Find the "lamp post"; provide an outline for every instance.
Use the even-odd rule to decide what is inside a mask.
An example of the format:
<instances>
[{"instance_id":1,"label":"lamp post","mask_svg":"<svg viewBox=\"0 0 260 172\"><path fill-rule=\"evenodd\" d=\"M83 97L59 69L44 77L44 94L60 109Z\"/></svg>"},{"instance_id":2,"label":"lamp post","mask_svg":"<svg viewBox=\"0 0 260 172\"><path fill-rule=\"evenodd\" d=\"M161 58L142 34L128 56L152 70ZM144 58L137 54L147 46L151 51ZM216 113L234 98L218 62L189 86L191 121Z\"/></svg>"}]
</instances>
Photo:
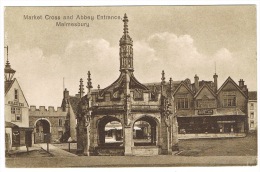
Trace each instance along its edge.
<instances>
[{"instance_id":1,"label":"lamp post","mask_svg":"<svg viewBox=\"0 0 260 172\"><path fill-rule=\"evenodd\" d=\"M68 144L69 148L68 146L69 149L69 153L70 151L70 143L73 141L71 137L70 136L68 140L69 146Z\"/></svg>"}]
</instances>

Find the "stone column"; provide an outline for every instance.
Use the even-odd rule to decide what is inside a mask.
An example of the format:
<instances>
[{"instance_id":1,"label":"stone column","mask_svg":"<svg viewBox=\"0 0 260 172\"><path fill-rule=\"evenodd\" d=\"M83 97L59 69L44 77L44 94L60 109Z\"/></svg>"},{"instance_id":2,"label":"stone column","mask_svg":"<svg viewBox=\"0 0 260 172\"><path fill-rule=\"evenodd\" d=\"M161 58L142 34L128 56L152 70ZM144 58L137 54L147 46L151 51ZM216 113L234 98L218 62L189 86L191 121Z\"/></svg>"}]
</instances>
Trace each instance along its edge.
<instances>
[{"instance_id":1,"label":"stone column","mask_svg":"<svg viewBox=\"0 0 260 172\"><path fill-rule=\"evenodd\" d=\"M124 129L124 139L125 155L127 156L131 156L132 154L133 138L133 131L132 127L125 126Z\"/></svg>"},{"instance_id":2,"label":"stone column","mask_svg":"<svg viewBox=\"0 0 260 172\"><path fill-rule=\"evenodd\" d=\"M90 156L90 126L89 124L86 128L85 126L84 139L84 153L82 153L86 156Z\"/></svg>"}]
</instances>

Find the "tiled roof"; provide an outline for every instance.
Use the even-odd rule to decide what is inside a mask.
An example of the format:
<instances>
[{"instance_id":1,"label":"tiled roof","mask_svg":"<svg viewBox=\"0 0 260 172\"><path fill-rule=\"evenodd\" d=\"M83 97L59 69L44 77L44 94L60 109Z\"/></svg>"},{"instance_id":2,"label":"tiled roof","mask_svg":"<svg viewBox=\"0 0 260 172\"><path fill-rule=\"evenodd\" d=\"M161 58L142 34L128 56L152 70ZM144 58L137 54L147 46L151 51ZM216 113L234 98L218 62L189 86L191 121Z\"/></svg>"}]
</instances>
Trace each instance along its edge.
<instances>
[{"instance_id":1,"label":"tiled roof","mask_svg":"<svg viewBox=\"0 0 260 172\"><path fill-rule=\"evenodd\" d=\"M251 100L257 100L257 91L249 91L248 94L248 99Z\"/></svg>"},{"instance_id":2,"label":"tiled roof","mask_svg":"<svg viewBox=\"0 0 260 172\"><path fill-rule=\"evenodd\" d=\"M76 113L78 104L80 100L80 98L74 96L70 96L69 99L70 104L74 113Z\"/></svg>"}]
</instances>

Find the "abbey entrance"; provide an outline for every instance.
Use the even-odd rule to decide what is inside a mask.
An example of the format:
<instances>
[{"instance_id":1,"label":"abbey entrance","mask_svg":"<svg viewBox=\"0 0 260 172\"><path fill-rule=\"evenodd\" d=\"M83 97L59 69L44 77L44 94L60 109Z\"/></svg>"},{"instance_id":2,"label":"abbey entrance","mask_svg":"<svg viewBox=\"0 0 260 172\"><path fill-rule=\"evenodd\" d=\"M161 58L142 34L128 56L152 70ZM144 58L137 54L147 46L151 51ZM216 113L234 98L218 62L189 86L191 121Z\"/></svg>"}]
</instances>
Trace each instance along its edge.
<instances>
[{"instance_id":1,"label":"abbey entrance","mask_svg":"<svg viewBox=\"0 0 260 172\"><path fill-rule=\"evenodd\" d=\"M166 83L164 73L162 72L161 84L148 85L142 84L134 77L133 56L133 42L128 33L128 19L126 13L123 20L124 24L124 33L120 40L120 74L118 79L109 86L103 89L92 89L92 85L91 81L90 72L88 72L87 95L83 96L84 94L83 82L81 82L80 89L81 100L78 105L78 110L76 115L77 119L77 152L86 155L148 155L169 154L178 149L177 128L177 120L172 107L174 107L172 93L172 80Z\"/></svg>"}]
</instances>

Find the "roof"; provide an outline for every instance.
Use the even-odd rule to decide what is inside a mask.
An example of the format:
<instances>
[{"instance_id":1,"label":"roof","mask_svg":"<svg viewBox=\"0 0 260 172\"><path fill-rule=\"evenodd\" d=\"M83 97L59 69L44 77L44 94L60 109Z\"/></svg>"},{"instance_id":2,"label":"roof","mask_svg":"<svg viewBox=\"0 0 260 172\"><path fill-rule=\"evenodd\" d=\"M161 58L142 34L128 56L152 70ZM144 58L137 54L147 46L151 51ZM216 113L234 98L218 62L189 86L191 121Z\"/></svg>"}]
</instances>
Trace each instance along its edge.
<instances>
[{"instance_id":1,"label":"roof","mask_svg":"<svg viewBox=\"0 0 260 172\"><path fill-rule=\"evenodd\" d=\"M216 95L212 89L211 90L211 86L210 88L209 85L205 83L203 85L198 91L194 97L197 97L203 89L205 87L209 90L214 97L216 97Z\"/></svg>"},{"instance_id":2,"label":"roof","mask_svg":"<svg viewBox=\"0 0 260 172\"><path fill-rule=\"evenodd\" d=\"M14 123L5 121L5 128L9 128L20 127L15 124Z\"/></svg>"},{"instance_id":3,"label":"roof","mask_svg":"<svg viewBox=\"0 0 260 172\"><path fill-rule=\"evenodd\" d=\"M249 91L248 94L248 99L251 100L257 100L257 91Z\"/></svg>"},{"instance_id":4,"label":"roof","mask_svg":"<svg viewBox=\"0 0 260 172\"><path fill-rule=\"evenodd\" d=\"M129 75L130 83L129 82L129 87L130 89L134 89L149 90L146 86L142 84L134 77L133 73L129 72L131 73L126 74L121 72L121 73L118 79L113 83L109 86L105 88L100 91L100 95L102 96L106 93L105 92L109 91L111 92L115 92L121 89L125 89L125 82L127 75Z\"/></svg>"},{"instance_id":5,"label":"roof","mask_svg":"<svg viewBox=\"0 0 260 172\"><path fill-rule=\"evenodd\" d=\"M20 85L17 79L15 78L10 82L6 82L5 80L5 96L11 88L15 82L16 81L19 88L23 97L24 97L25 102L28 107L29 107L29 105L23 92L23 90L22 90Z\"/></svg>"},{"instance_id":6,"label":"roof","mask_svg":"<svg viewBox=\"0 0 260 172\"><path fill-rule=\"evenodd\" d=\"M16 79L9 81L5 81L5 85L4 90L5 88L5 94L9 91L13 84L15 80Z\"/></svg>"},{"instance_id":7,"label":"roof","mask_svg":"<svg viewBox=\"0 0 260 172\"><path fill-rule=\"evenodd\" d=\"M74 113L76 113L79 101L80 101L80 98L73 96L69 96L69 102L71 106Z\"/></svg>"},{"instance_id":8,"label":"roof","mask_svg":"<svg viewBox=\"0 0 260 172\"><path fill-rule=\"evenodd\" d=\"M242 93L243 96L247 98L247 96L241 89L234 81L230 76L229 76L219 89L218 89L217 93L218 95L220 91L225 87L228 82L231 82L237 89L238 90Z\"/></svg>"}]
</instances>

